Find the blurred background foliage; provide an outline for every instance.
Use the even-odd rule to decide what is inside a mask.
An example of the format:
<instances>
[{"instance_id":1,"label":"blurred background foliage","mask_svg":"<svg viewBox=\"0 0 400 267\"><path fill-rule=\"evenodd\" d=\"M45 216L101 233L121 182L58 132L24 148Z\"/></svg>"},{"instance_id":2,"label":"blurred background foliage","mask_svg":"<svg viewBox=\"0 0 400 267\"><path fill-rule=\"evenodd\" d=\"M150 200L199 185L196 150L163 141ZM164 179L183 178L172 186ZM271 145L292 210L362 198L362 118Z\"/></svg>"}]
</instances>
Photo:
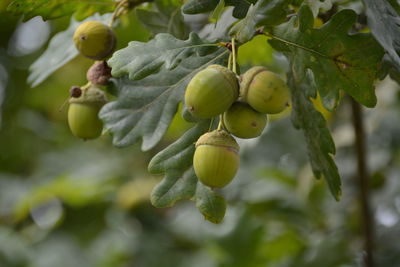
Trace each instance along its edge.
<instances>
[{"instance_id":1,"label":"blurred background foliage","mask_svg":"<svg viewBox=\"0 0 400 267\"><path fill-rule=\"evenodd\" d=\"M152 156L178 138L189 126L178 113L162 143L150 152L141 152L138 145L121 149L112 146L110 137L106 135L94 141L81 141L71 135L67 126L65 102L71 85L84 85L86 72L92 62L80 56L70 62L37 87L31 88L26 81L30 64L43 52L50 37L68 27L69 18L61 18L45 23L38 16L26 22L5 12L8 0L0 2L0 261L0 266L58 267L101 266L186 266L196 267L221 266L339 267L361 266L363 254L361 225L363 220L358 203L358 187L355 179L356 171L350 106L346 98L334 115L323 111L333 133L338 150L336 159L343 181L343 196L339 203L331 197L323 180L315 180L308 164L302 134L293 128L290 121L290 110L279 116L271 117L265 133L256 140L240 140L242 161L239 173L233 183L223 189L229 205L226 217L220 225L214 225L204 220L191 203L182 201L172 209L154 209L149 202L149 193L161 177L147 174L147 165ZM371 197L376 229L375 255L378 266L400 266L400 220L400 110L399 85L388 79L377 83L378 107L364 111L368 136L368 159L371 176ZM285 73L286 61L267 45L265 37L259 36L239 49L239 63L243 70L253 65L264 65L281 73ZM120 47L125 47L130 40L146 41L151 36L135 18L135 11L123 16L116 30Z\"/></svg>"}]
</instances>

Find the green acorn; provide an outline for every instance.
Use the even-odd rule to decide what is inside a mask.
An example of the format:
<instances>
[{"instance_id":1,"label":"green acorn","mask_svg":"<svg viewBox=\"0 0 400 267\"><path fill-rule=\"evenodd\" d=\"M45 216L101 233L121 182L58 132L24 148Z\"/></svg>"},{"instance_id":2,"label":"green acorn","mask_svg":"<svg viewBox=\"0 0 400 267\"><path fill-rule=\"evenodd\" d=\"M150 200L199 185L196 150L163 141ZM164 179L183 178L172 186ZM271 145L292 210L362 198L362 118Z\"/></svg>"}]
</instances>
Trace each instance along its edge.
<instances>
[{"instance_id":1,"label":"green acorn","mask_svg":"<svg viewBox=\"0 0 400 267\"><path fill-rule=\"evenodd\" d=\"M227 130L232 134L237 137L246 139L250 138L254 138L260 135L265 127L267 122L267 116L264 114L258 112L251 107L247 104L242 102L236 102L224 113L223 120L224 124Z\"/></svg>"},{"instance_id":2,"label":"green acorn","mask_svg":"<svg viewBox=\"0 0 400 267\"><path fill-rule=\"evenodd\" d=\"M74 34L73 39L76 47L82 55L95 60L102 60L110 56L114 50L116 43L116 38L114 33L112 29L108 26L100 22L96 21L87 21L78 26Z\"/></svg>"},{"instance_id":3,"label":"green acorn","mask_svg":"<svg viewBox=\"0 0 400 267\"><path fill-rule=\"evenodd\" d=\"M274 73L267 70L266 67L258 66L250 69L242 76L240 87L240 94L242 99L258 112L263 113L275 114L283 111L288 106L290 99L290 95L289 90L284 81Z\"/></svg>"},{"instance_id":4,"label":"green acorn","mask_svg":"<svg viewBox=\"0 0 400 267\"><path fill-rule=\"evenodd\" d=\"M187 87L185 94L185 104L189 111L194 117L201 118L210 118L220 114L227 110L238 97L239 93L239 87L237 78L235 73L224 67L219 65L211 65L199 72L192 78Z\"/></svg>"},{"instance_id":5,"label":"green acorn","mask_svg":"<svg viewBox=\"0 0 400 267\"><path fill-rule=\"evenodd\" d=\"M100 109L107 101L106 97L103 91L95 87L90 87L85 90L81 90L81 94L78 94L76 88L70 92L75 94L75 98L72 93L69 101L68 118L68 123L72 133L76 136L85 140L88 139L93 139L98 137L101 135L103 127L102 121L98 118L98 114Z\"/></svg>"},{"instance_id":6,"label":"green acorn","mask_svg":"<svg viewBox=\"0 0 400 267\"><path fill-rule=\"evenodd\" d=\"M196 143L196 148L193 160L193 164L195 172L198 178L203 184L213 188L219 188L223 187L232 181L239 167L239 146L235 140L230 134L223 130L216 130L211 132L206 133L200 137Z\"/></svg>"}]
</instances>

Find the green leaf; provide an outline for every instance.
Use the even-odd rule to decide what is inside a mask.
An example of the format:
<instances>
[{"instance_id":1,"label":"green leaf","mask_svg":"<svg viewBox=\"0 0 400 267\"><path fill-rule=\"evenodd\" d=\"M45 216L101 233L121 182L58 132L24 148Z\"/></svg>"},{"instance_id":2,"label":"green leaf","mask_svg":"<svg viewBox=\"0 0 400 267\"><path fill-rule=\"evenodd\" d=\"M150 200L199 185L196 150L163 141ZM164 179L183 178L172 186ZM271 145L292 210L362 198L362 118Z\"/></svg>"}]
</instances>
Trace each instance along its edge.
<instances>
[{"instance_id":1,"label":"green leaf","mask_svg":"<svg viewBox=\"0 0 400 267\"><path fill-rule=\"evenodd\" d=\"M198 180L194 172L192 165L192 161L195 148L195 143L200 136L207 131L210 121L208 120L204 120L197 124L183 135L176 141L153 157L149 164L148 169L150 173L165 173L164 179L154 188L151 197L152 204L157 207L168 207L173 205L177 200L184 199L188 199L192 198L196 190L196 185Z\"/></svg>"},{"instance_id":2,"label":"green leaf","mask_svg":"<svg viewBox=\"0 0 400 267\"><path fill-rule=\"evenodd\" d=\"M298 73L293 61L291 64L291 72L289 75L288 84L291 89L293 109L292 114L292 120L295 127L299 129L302 129L306 140L309 158L314 175L319 179L322 175L326 180L330 190L335 199L339 200L341 193L341 182L337 167L332 157L335 153L335 145L322 115L317 111L315 109L309 97L315 97L316 93L316 89L313 85L311 70L306 73Z\"/></svg>"},{"instance_id":3,"label":"green leaf","mask_svg":"<svg viewBox=\"0 0 400 267\"><path fill-rule=\"evenodd\" d=\"M182 12L186 14L196 14L214 11L220 1L218 0L188 0L182 7ZM225 6L234 6L233 16L236 18L244 18L246 15L249 8L251 4L255 3L258 0L225 0Z\"/></svg>"},{"instance_id":4,"label":"green leaf","mask_svg":"<svg viewBox=\"0 0 400 267\"><path fill-rule=\"evenodd\" d=\"M372 33L376 39L382 46L385 50L394 66L396 66L397 71L400 71L400 58L398 52L400 52L400 29L399 22L400 18L398 14L394 8L386 1L364 0L366 7L366 13L368 20L368 25L370 28Z\"/></svg>"},{"instance_id":5,"label":"green leaf","mask_svg":"<svg viewBox=\"0 0 400 267\"><path fill-rule=\"evenodd\" d=\"M318 29L313 29L314 17L308 6L302 6L297 17L292 18L289 22L276 27L270 43L277 49L285 52L295 67L298 74L303 76L307 69L311 69L319 92L325 107L331 110L336 106L339 99L339 91L344 90L360 103L368 107L375 107L376 99L373 83L377 76L377 71L383 55L383 50L370 34L355 34L349 35L348 32L356 20L356 13L351 10L343 10L334 15L328 22Z\"/></svg>"},{"instance_id":6,"label":"green leaf","mask_svg":"<svg viewBox=\"0 0 400 267\"><path fill-rule=\"evenodd\" d=\"M188 38L189 32L187 27L184 22L183 17L180 11L180 6L165 6L156 2L155 6L155 10L136 9L136 13L137 17L144 27L150 31L154 34L163 33L168 33L179 39L184 39Z\"/></svg>"},{"instance_id":7,"label":"green leaf","mask_svg":"<svg viewBox=\"0 0 400 267\"><path fill-rule=\"evenodd\" d=\"M200 36L209 40L222 41L230 41L231 39L228 33L229 33L230 28L237 20L232 15L232 9L225 9L218 20L218 23L211 23L204 25L204 26L199 33Z\"/></svg>"},{"instance_id":8,"label":"green leaf","mask_svg":"<svg viewBox=\"0 0 400 267\"><path fill-rule=\"evenodd\" d=\"M198 182L196 193L196 206L203 215L205 219L211 222L216 224L221 223L225 215L226 207L226 203L224 197L209 188Z\"/></svg>"},{"instance_id":9,"label":"green leaf","mask_svg":"<svg viewBox=\"0 0 400 267\"><path fill-rule=\"evenodd\" d=\"M51 40L47 48L44 52L30 67L30 74L28 78L28 82L34 87L41 83L49 76L58 69L67 63L79 54L78 50L76 49L72 39L75 31L81 22L77 22L75 19L71 19L70 25L67 30L56 34ZM111 17L110 13L101 16L96 14L91 17L86 19L85 21L92 20L100 21L104 23L108 22Z\"/></svg>"},{"instance_id":10,"label":"green leaf","mask_svg":"<svg viewBox=\"0 0 400 267\"><path fill-rule=\"evenodd\" d=\"M240 43L244 43L252 39L258 26L270 26L277 25L284 21L286 17L286 12L285 8L291 0L259 0L255 5L251 5L247 13L246 17L235 25L231 30L229 34L237 39Z\"/></svg>"},{"instance_id":11,"label":"green leaf","mask_svg":"<svg viewBox=\"0 0 400 267\"><path fill-rule=\"evenodd\" d=\"M222 14L225 7L225 2L224 0L220 0L218 4L211 15L210 18L211 21L215 21L215 23L217 23L219 19Z\"/></svg>"},{"instance_id":12,"label":"green leaf","mask_svg":"<svg viewBox=\"0 0 400 267\"><path fill-rule=\"evenodd\" d=\"M104 122L107 129L113 134L113 143L117 146L126 146L135 143L139 138L143 139L142 150L148 150L155 146L165 133L182 99L187 84L193 75L210 64L221 63L228 55L228 49L210 46L195 34L191 34L188 40L184 41L176 39L168 34L158 34L149 43L131 42L127 48L117 51L109 61L114 76L127 75L132 79L138 81L130 81L125 77L115 80L118 90L118 99L104 106L100 113L100 117Z\"/></svg>"},{"instance_id":13,"label":"green leaf","mask_svg":"<svg viewBox=\"0 0 400 267\"><path fill-rule=\"evenodd\" d=\"M206 219L214 223L220 223L225 215L226 205L224 198L209 188L201 184L198 180L196 176L192 165L195 148L195 143L199 137L207 131L210 125L210 120L202 120L189 130L176 141L153 157L149 164L148 168L149 172L157 174L160 173L165 173L163 180L154 188L151 197L151 201L154 206L160 208L173 206L178 200L195 198L196 206Z\"/></svg>"},{"instance_id":14,"label":"green leaf","mask_svg":"<svg viewBox=\"0 0 400 267\"><path fill-rule=\"evenodd\" d=\"M82 20L96 13L100 13L102 14L111 12L114 10L116 2L113 0L73 0L75 1L67 0L15 0L10 3L7 10L17 15L24 15L24 22L36 16L41 16L45 20L53 19L73 14L74 12L76 20Z\"/></svg>"}]
</instances>

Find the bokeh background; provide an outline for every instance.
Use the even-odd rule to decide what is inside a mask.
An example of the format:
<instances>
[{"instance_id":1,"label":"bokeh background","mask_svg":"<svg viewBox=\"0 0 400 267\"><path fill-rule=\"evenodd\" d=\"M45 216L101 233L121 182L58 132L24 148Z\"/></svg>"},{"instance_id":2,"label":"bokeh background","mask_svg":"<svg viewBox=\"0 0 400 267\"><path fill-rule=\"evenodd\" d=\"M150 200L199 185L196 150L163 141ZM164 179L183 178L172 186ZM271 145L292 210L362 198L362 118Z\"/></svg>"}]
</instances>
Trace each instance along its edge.
<instances>
[{"instance_id":1,"label":"bokeh background","mask_svg":"<svg viewBox=\"0 0 400 267\"><path fill-rule=\"evenodd\" d=\"M337 203L329 193L324 180L315 180L310 169L302 133L294 129L290 120L290 110L269 119L269 123L263 135L255 140L240 140L242 161L239 172L233 183L222 190L228 201L228 210L224 220L219 226L205 221L191 201L180 201L174 208L158 209L151 206L149 196L153 187L162 177L149 175L147 165L152 156L182 135L191 125L183 120L179 112L160 145L148 152L140 152L140 144L122 149L113 147L110 136L105 135L96 140L84 142L71 135L66 122L68 90L73 85L86 84L86 71L93 62L79 56L60 69L44 82L33 88L27 82L29 67L45 49L50 37L68 27L69 18L61 18L46 23L38 16L26 22L4 11L9 0L0 3L0 266L11 267L89 267L93 266L196 267L220 266L339 267L362 266L363 250L362 218L359 202L356 161L350 103L346 96L334 114L325 111L316 103L328 122L337 146L336 160L342 177L343 193L341 201ZM377 82L378 107L371 109L363 109L368 140L368 167L370 175L371 200L375 229L375 255L377 266L400 267L400 107L399 86L388 78ZM271 50L264 37L257 37L239 50L239 63L242 70L255 65L264 65L284 75L286 66L285 59ZM133 11L124 16L116 29L119 47L125 47L130 40L146 41L152 36L138 22Z\"/></svg>"}]
</instances>

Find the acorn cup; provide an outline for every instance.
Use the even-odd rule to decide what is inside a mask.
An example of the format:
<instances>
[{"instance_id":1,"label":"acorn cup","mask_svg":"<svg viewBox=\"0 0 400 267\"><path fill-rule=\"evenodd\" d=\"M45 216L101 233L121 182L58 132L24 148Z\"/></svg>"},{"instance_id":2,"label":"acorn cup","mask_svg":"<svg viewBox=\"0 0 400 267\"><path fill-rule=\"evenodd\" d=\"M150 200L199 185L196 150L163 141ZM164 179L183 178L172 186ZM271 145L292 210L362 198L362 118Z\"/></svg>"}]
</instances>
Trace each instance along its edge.
<instances>
[{"instance_id":1,"label":"acorn cup","mask_svg":"<svg viewBox=\"0 0 400 267\"><path fill-rule=\"evenodd\" d=\"M194 154L193 163L195 173L199 180L205 185L214 188L222 188L231 182L237 172L239 165L239 146L233 137L224 130L214 130L214 131L203 134L196 143L196 149Z\"/></svg>"},{"instance_id":2,"label":"acorn cup","mask_svg":"<svg viewBox=\"0 0 400 267\"><path fill-rule=\"evenodd\" d=\"M220 114L227 110L238 97L239 93L239 84L235 73L228 69L220 65L211 65L199 72L192 78L187 87L185 94L185 104L191 114L197 118L210 118Z\"/></svg>"},{"instance_id":3,"label":"acorn cup","mask_svg":"<svg viewBox=\"0 0 400 267\"><path fill-rule=\"evenodd\" d=\"M260 135L265 127L267 123L267 116L254 110L251 106L245 103L241 102L236 102L223 114L223 121L226 128L230 133L237 137L245 139L254 138Z\"/></svg>"},{"instance_id":4,"label":"acorn cup","mask_svg":"<svg viewBox=\"0 0 400 267\"><path fill-rule=\"evenodd\" d=\"M69 101L68 118L68 122L71 132L76 136L85 140L89 139L93 139L98 137L102 134L103 125L102 121L98 117L98 113L101 108L107 101L105 93L101 90L97 88L92 86L85 90L81 90L81 93L77 98L72 95ZM78 91L75 89L70 91L75 93ZM79 94L75 94L76 96Z\"/></svg>"},{"instance_id":5,"label":"acorn cup","mask_svg":"<svg viewBox=\"0 0 400 267\"><path fill-rule=\"evenodd\" d=\"M240 95L243 101L247 102L252 108L261 113L275 114L281 112L289 105L290 97L290 93L288 88L283 80L273 72L268 71L265 67L258 66L250 69L247 72L243 74L240 85Z\"/></svg>"},{"instance_id":6,"label":"acorn cup","mask_svg":"<svg viewBox=\"0 0 400 267\"><path fill-rule=\"evenodd\" d=\"M114 33L112 29L108 26L100 22L96 21L87 21L78 26L74 34L73 39L76 47L82 55L95 60L103 60L111 55L115 48L116 42L116 38Z\"/></svg>"}]
</instances>

